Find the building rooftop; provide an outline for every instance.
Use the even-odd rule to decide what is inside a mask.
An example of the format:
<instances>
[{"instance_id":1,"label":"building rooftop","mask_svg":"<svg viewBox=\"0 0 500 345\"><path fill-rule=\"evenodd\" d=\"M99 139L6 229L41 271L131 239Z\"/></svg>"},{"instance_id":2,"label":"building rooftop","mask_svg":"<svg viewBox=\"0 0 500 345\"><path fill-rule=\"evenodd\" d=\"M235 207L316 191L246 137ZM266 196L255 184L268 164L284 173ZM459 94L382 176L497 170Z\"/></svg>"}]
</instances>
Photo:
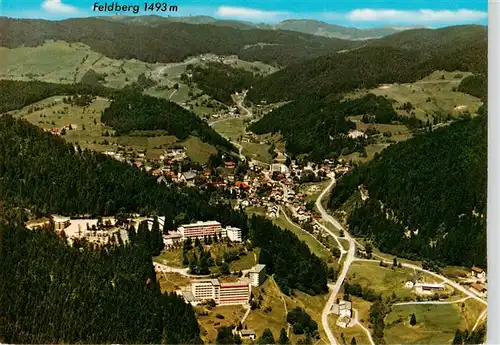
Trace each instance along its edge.
<instances>
[{"instance_id":1,"label":"building rooftop","mask_svg":"<svg viewBox=\"0 0 500 345\"><path fill-rule=\"evenodd\" d=\"M486 291L487 290L486 286L482 285L484 284L479 284L475 283L471 285L472 288L480 292Z\"/></svg>"},{"instance_id":2,"label":"building rooftop","mask_svg":"<svg viewBox=\"0 0 500 345\"><path fill-rule=\"evenodd\" d=\"M265 264L258 264L256 265L249 270L249 273L259 273L266 267Z\"/></svg>"},{"instance_id":3,"label":"building rooftop","mask_svg":"<svg viewBox=\"0 0 500 345\"><path fill-rule=\"evenodd\" d=\"M483 271L483 269L476 266L473 266L472 269L472 271L479 273L482 273Z\"/></svg>"},{"instance_id":4,"label":"building rooftop","mask_svg":"<svg viewBox=\"0 0 500 345\"><path fill-rule=\"evenodd\" d=\"M442 284L435 283L417 282L415 285L415 287L419 287L434 288L444 288L444 285Z\"/></svg>"},{"instance_id":5,"label":"building rooftop","mask_svg":"<svg viewBox=\"0 0 500 345\"><path fill-rule=\"evenodd\" d=\"M206 222L201 221L197 221L196 223L187 224L183 224L181 227L185 228L199 226L217 225L220 225L220 223L216 221L204 221Z\"/></svg>"},{"instance_id":6,"label":"building rooftop","mask_svg":"<svg viewBox=\"0 0 500 345\"><path fill-rule=\"evenodd\" d=\"M242 336L247 336L254 335L257 333L253 330L249 329L244 329L239 331Z\"/></svg>"},{"instance_id":7,"label":"building rooftop","mask_svg":"<svg viewBox=\"0 0 500 345\"><path fill-rule=\"evenodd\" d=\"M71 220L69 219L71 218L62 216L54 215L52 217L55 223L56 222L65 222Z\"/></svg>"},{"instance_id":8,"label":"building rooftop","mask_svg":"<svg viewBox=\"0 0 500 345\"><path fill-rule=\"evenodd\" d=\"M194 280L193 283L205 283L209 282L213 285L215 286L219 286L220 284L220 283L218 279L201 279L199 280Z\"/></svg>"},{"instance_id":9,"label":"building rooftop","mask_svg":"<svg viewBox=\"0 0 500 345\"><path fill-rule=\"evenodd\" d=\"M187 302L191 302L195 301L195 298L193 294L191 293L193 292L187 291L182 291L182 295L185 301Z\"/></svg>"}]
</instances>

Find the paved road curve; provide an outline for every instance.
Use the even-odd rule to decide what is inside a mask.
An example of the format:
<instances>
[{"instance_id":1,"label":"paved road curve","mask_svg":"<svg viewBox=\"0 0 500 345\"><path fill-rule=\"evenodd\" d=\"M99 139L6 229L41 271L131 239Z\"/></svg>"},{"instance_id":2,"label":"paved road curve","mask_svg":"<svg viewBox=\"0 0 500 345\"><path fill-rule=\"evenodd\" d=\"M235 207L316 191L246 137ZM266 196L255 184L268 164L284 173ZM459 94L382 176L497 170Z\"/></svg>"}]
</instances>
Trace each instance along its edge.
<instances>
[{"instance_id":1,"label":"paved road curve","mask_svg":"<svg viewBox=\"0 0 500 345\"><path fill-rule=\"evenodd\" d=\"M323 310L322 317L322 323L330 344L337 345L337 341L330 328L328 322L328 316L338 293L346 276L351 264L354 260L355 250L355 242L352 238L343 228L340 223L328 214L321 204L323 198L336 183L334 176L330 175L331 183L325 188L316 201L316 206L320 213L323 219L331 223L339 230L344 230L345 238L349 243L349 248L343 265L342 270L333 286L330 296Z\"/></svg>"}]
</instances>

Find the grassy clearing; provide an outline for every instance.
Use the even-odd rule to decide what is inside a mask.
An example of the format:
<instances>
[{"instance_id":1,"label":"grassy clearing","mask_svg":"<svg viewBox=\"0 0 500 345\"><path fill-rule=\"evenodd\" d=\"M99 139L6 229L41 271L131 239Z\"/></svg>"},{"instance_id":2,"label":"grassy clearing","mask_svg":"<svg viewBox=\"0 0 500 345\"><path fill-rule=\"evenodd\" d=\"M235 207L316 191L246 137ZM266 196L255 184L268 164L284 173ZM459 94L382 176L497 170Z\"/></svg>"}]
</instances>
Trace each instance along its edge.
<instances>
[{"instance_id":1,"label":"grassy clearing","mask_svg":"<svg viewBox=\"0 0 500 345\"><path fill-rule=\"evenodd\" d=\"M420 119L425 121L429 118L432 121L434 114L449 114L452 116L458 116L465 109L475 114L481 103L480 100L467 94L453 91L459 84L462 79L471 73L457 71L453 72L437 71L417 82L409 84L392 84L379 87L350 94L348 98L360 97L368 93L372 93L379 96L383 96L395 100L394 109L409 101L414 107L415 116ZM396 110L400 115L407 116L407 112L400 110ZM458 110L457 107L461 107L463 110Z\"/></svg>"},{"instance_id":2,"label":"grassy clearing","mask_svg":"<svg viewBox=\"0 0 500 345\"><path fill-rule=\"evenodd\" d=\"M161 291L166 292L172 292L190 284L191 283L191 279L187 277L177 273L157 273L157 280L160 285Z\"/></svg>"},{"instance_id":3,"label":"grassy clearing","mask_svg":"<svg viewBox=\"0 0 500 345\"><path fill-rule=\"evenodd\" d=\"M182 143L186 148L186 154L194 161L200 163L206 163L211 155L216 154L217 151L216 148L207 143L203 142L197 137L192 136Z\"/></svg>"},{"instance_id":4,"label":"grassy clearing","mask_svg":"<svg viewBox=\"0 0 500 345\"><path fill-rule=\"evenodd\" d=\"M273 277L269 277L259 288L253 288L253 294L258 299L262 297L260 309L252 310L245 322L247 327L256 331L257 337L260 337L265 329L268 328L272 331L275 339L278 339L282 328L287 328L286 315L285 306L281 297L280 297L282 293L274 281Z\"/></svg>"},{"instance_id":5,"label":"grassy clearing","mask_svg":"<svg viewBox=\"0 0 500 345\"><path fill-rule=\"evenodd\" d=\"M441 273L446 277L450 279L457 279L460 277L465 277L469 274L471 270L469 268L458 266L448 266L441 269Z\"/></svg>"},{"instance_id":6,"label":"grassy clearing","mask_svg":"<svg viewBox=\"0 0 500 345\"><path fill-rule=\"evenodd\" d=\"M240 144L244 147L242 153L249 158L253 159L267 163L272 163L273 159L271 155L268 151L271 145L256 143L246 143L244 142Z\"/></svg>"},{"instance_id":7,"label":"grassy clearing","mask_svg":"<svg viewBox=\"0 0 500 345\"><path fill-rule=\"evenodd\" d=\"M218 133L227 137L234 141L236 141L245 134L245 129L246 125L244 123L243 119L239 118L231 118L229 119L221 120L213 123L212 128L218 132Z\"/></svg>"},{"instance_id":8,"label":"grassy clearing","mask_svg":"<svg viewBox=\"0 0 500 345\"><path fill-rule=\"evenodd\" d=\"M217 336L217 327L236 325L242 318L245 312L245 307L238 305L233 306L218 306L210 310L209 310L201 306L194 307L197 313L197 319L201 329L201 336L204 343L210 344L214 344ZM225 318L221 319L216 317L217 313L221 315ZM208 315L201 315L202 310L208 312Z\"/></svg>"},{"instance_id":9,"label":"grassy clearing","mask_svg":"<svg viewBox=\"0 0 500 345\"><path fill-rule=\"evenodd\" d=\"M460 328L460 309L455 305L410 305L406 306L395 306L387 316L385 322L385 339L388 344L449 344L452 340L456 330ZM416 316L417 323L414 327L409 324L409 318L412 313Z\"/></svg>"},{"instance_id":10,"label":"grassy clearing","mask_svg":"<svg viewBox=\"0 0 500 345\"><path fill-rule=\"evenodd\" d=\"M460 309L461 313L461 317L460 324L462 330L466 329L470 331L475 324L480 314L484 311L485 307L482 303L477 302L477 300L469 299L462 303L457 303L455 306Z\"/></svg>"},{"instance_id":11,"label":"grassy clearing","mask_svg":"<svg viewBox=\"0 0 500 345\"><path fill-rule=\"evenodd\" d=\"M116 149L117 144L136 151L146 150L146 158L154 159L164 154L164 150L175 144L185 146L187 154L192 160L201 163L206 163L210 155L216 153L216 149L208 143L203 142L197 137L191 137L184 141L180 141L174 136L167 135L152 137L127 135L116 137L104 136L105 132L113 133L111 128L100 123L101 112L109 106L109 100L97 98L86 108L66 104L62 102L63 96L54 96L12 112L15 116L20 117L44 129L62 128L71 125L73 129L65 131L64 139L70 142L79 143L81 147L100 152Z\"/></svg>"},{"instance_id":12,"label":"grassy clearing","mask_svg":"<svg viewBox=\"0 0 500 345\"><path fill-rule=\"evenodd\" d=\"M229 264L231 272L232 271L237 271L249 269L256 265L258 260L260 249L261 248L254 248L253 251L248 252L247 255L244 256L237 260L232 262Z\"/></svg>"},{"instance_id":13,"label":"grassy clearing","mask_svg":"<svg viewBox=\"0 0 500 345\"><path fill-rule=\"evenodd\" d=\"M372 288L376 293L380 293L385 297L391 297L394 292L399 299L407 298L412 301L416 296L411 290L404 287L404 283L415 275L412 269L400 268L394 269L382 267L375 263L359 262L354 262L351 266L348 273L347 278L350 283L359 283L364 288Z\"/></svg>"},{"instance_id":14,"label":"grassy clearing","mask_svg":"<svg viewBox=\"0 0 500 345\"><path fill-rule=\"evenodd\" d=\"M294 233L299 239L307 244L312 252L316 254L320 258L326 260L332 257L331 252L322 245L313 235L306 232L302 230L296 225L291 223L282 215L280 217L273 219L274 223L282 228L290 231Z\"/></svg>"},{"instance_id":15,"label":"grassy clearing","mask_svg":"<svg viewBox=\"0 0 500 345\"><path fill-rule=\"evenodd\" d=\"M70 43L59 41L49 41L39 47L0 48L1 61L0 66L0 78L4 79L25 80L38 80L56 83L69 83L78 82L87 71L91 69L101 74L106 74L104 85L115 88L120 88L135 81L140 74L152 69L155 65L135 60L115 60L93 51L86 45L79 43Z\"/></svg>"},{"instance_id":16,"label":"grassy clearing","mask_svg":"<svg viewBox=\"0 0 500 345\"><path fill-rule=\"evenodd\" d=\"M338 319L337 315L332 314L328 316L328 321L330 328L335 336L339 343L339 344L343 344L342 335L346 343L350 344L353 338L355 338L357 344L362 345L366 345L370 344L369 339L365 332L359 325L355 325L350 327L343 328L336 325Z\"/></svg>"},{"instance_id":17,"label":"grassy clearing","mask_svg":"<svg viewBox=\"0 0 500 345\"><path fill-rule=\"evenodd\" d=\"M158 256L154 258L154 261L158 262L165 265L172 267L176 267L180 268L187 267L186 265L182 265L181 254L182 256L182 250L181 248L177 248L175 249L165 250Z\"/></svg>"}]
</instances>

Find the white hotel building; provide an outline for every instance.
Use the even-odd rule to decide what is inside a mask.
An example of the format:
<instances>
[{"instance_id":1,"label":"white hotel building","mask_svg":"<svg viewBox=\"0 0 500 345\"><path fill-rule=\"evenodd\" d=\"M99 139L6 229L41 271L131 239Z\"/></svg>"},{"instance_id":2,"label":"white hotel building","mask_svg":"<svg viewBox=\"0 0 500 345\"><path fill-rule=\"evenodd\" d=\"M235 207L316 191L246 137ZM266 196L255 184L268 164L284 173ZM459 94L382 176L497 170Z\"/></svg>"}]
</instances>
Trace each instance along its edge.
<instances>
[{"instance_id":1,"label":"white hotel building","mask_svg":"<svg viewBox=\"0 0 500 345\"><path fill-rule=\"evenodd\" d=\"M223 237L227 237L231 242L241 242L242 240L242 233L240 228L238 228L229 226L224 229L222 229L222 233L221 231Z\"/></svg>"},{"instance_id":2,"label":"white hotel building","mask_svg":"<svg viewBox=\"0 0 500 345\"><path fill-rule=\"evenodd\" d=\"M251 294L251 287L249 281L243 281L227 283L222 283L215 279L208 279L206 280L199 280L192 282L191 291L190 291L196 302L206 301L212 299L219 305L225 305L246 304L249 302Z\"/></svg>"},{"instance_id":3,"label":"white hotel building","mask_svg":"<svg viewBox=\"0 0 500 345\"><path fill-rule=\"evenodd\" d=\"M182 239L193 238L202 238L205 236L212 236L216 234L219 235L222 228L220 223L216 221L209 221L205 222L200 221L190 224L185 224L179 227L178 230L182 237Z\"/></svg>"},{"instance_id":4,"label":"white hotel building","mask_svg":"<svg viewBox=\"0 0 500 345\"><path fill-rule=\"evenodd\" d=\"M251 285L257 287L259 286L265 281L266 277L266 266L263 264L257 264L257 265L251 268L248 272L248 277L249 275Z\"/></svg>"}]
</instances>

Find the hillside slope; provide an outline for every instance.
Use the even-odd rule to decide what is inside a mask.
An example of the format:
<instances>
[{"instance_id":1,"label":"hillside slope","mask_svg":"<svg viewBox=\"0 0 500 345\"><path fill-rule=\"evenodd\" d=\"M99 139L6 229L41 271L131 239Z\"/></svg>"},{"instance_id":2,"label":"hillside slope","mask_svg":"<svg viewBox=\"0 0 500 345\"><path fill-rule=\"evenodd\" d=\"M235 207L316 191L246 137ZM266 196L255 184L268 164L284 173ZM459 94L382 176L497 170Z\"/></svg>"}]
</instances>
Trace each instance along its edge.
<instances>
[{"instance_id":1,"label":"hillside slope","mask_svg":"<svg viewBox=\"0 0 500 345\"><path fill-rule=\"evenodd\" d=\"M331 53L352 46L353 42L339 39L332 39L288 31L251 29L253 30L241 30L225 26L205 25L194 25L173 22L156 26L132 25L122 22L102 20L95 18L84 18L55 21L0 18L0 45L11 48L24 46L38 46L48 39L83 43L91 47L94 51L115 59L136 59L146 62L179 62L190 56L206 53L225 55L237 54L240 58L250 61L257 60L273 64L286 65L298 61Z\"/></svg>"},{"instance_id":2,"label":"hillside slope","mask_svg":"<svg viewBox=\"0 0 500 345\"><path fill-rule=\"evenodd\" d=\"M350 91L359 88L367 88L376 86L381 83L412 82L437 70L453 71L458 70L475 72L485 74L487 70L487 53L486 28L479 26L460 26L436 30L424 29L410 30L381 39L358 43L358 47L341 53L332 54L289 66L259 81L248 94L248 99L255 102L262 100L270 102L295 99L304 94L326 95Z\"/></svg>"},{"instance_id":3,"label":"hillside slope","mask_svg":"<svg viewBox=\"0 0 500 345\"><path fill-rule=\"evenodd\" d=\"M336 209L344 204L361 185L367 190L368 198L364 202L358 197L348 217L349 231L354 235L370 238L382 251L414 259L428 258L443 263L469 266L474 265L486 266L486 204L487 164L487 118L484 114L471 120L463 120L435 131L389 147L368 164L355 169L338 181L329 203L330 209Z\"/></svg>"}]
</instances>

